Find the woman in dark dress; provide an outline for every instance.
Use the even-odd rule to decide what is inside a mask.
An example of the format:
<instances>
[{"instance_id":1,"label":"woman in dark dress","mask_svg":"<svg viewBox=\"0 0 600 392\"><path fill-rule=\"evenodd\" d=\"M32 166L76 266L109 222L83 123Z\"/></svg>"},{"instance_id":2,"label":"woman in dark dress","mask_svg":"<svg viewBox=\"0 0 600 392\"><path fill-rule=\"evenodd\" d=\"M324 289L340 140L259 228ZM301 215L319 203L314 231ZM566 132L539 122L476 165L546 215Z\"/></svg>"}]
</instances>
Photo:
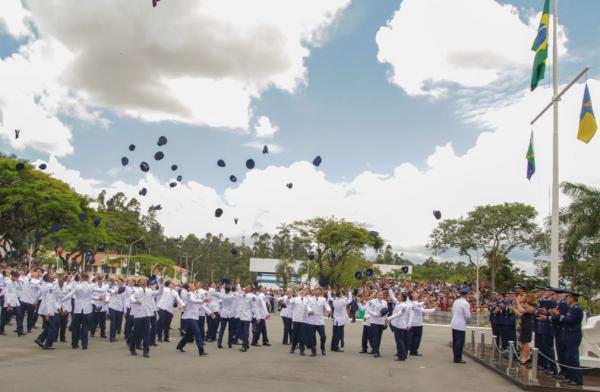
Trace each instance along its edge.
<instances>
[{"instance_id":1,"label":"woman in dark dress","mask_svg":"<svg viewBox=\"0 0 600 392\"><path fill-rule=\"evenodd\" d=\"M529 361L530 357L530 344L532 340L533 324L534 314L536 302L536 297L532 294L517 298L515 313L520 317L519 341L520 351L520 363L523 365Z\"/></svg>"}]
</instances>

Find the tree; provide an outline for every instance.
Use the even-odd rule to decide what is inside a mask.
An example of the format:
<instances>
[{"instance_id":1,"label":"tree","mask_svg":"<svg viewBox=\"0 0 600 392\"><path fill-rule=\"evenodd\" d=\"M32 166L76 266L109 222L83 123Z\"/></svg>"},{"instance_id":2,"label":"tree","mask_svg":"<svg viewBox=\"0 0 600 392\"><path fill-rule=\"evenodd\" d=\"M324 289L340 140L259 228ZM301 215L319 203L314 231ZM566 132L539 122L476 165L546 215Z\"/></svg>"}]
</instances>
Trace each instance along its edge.
<instances>
[{"instance_id":1,"label":"tree","mask_svg":"<svg viewBox=\"0 0 600 392\"><path fill-rule=\"evenodd\" d=\"M360 225L331 217L332 218L315 218L304 221L298 221L282 227L299 236L314 250L315 260L320 276L329 276L331 286L337 287L348 256L353 252L361 252L367 248L380 249L384 243L380 237L371 235L365 228Z\"/></svg>"},{"instance_id":2,"label":"tree","mask_svg":"<svg viewBox=\"0 0 600 392\"><path fill-rule=\"evenodd\" d=\"M294 266L294 259L283 259L278 262L275 269L275 273L278 281L282 280L284 289L287 289L288 285L291 281L292 277L295 273Z\"/></svg>"},{"instance_id":3,"label":"tree","mask_svg":"<svg viewBox=\"0 0 600 392\"><path fill-rule=\"evenodd\" d=\"M515 249L534 246L540 234L540 230L535 221L537 213L533 207L518 203L505 203L500 205L492 205L480 206L468 213L466 218L443 221L433 230L428 247L435 254L442 254L452 249L457 251L460 255L468 257L469 263L473 263L473 253L480 250L490 268L492 289L495 289L496 277L496 272L508 259L508 254Z\"/></svg>"}]
</instances>

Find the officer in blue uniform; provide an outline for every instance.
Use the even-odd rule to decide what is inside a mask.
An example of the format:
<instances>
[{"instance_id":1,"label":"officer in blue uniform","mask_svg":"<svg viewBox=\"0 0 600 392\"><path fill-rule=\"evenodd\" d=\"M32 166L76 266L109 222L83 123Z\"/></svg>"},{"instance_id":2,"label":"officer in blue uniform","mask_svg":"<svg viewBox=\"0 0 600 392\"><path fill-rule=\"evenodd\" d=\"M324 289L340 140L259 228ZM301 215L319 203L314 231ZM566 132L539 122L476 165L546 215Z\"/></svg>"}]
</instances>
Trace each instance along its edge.
<instances>
[{"instance_id":1,"label":"officer in blue uniform","mask_svg":"<svg viewBox=\"0 0 600 392\"><path fill-rule=\"evenodd\" d=\"M492 293L492 300L488 306L489 316L489 320L492 330L492 335L496 337L496 346L500 346L500 334L498 330L497 319L498 318L495 312L495 308L497 307L497 301L499 293L497 290Z\"/></svg>"},{"instance_id":2,"label":"officer in blue uniform","mask_svg":"<svg viewBox=\"0 0 600 392\"><path fill-rule=\"evenodd\" d=\"M567 349L561 338L562 330L562 326L558 317L553 317L551 323L557 357L557 361L560 363L566 364L566 360L565 356ZM565 290L557 288L553 288L553 300L556 301L557 305L556 309L558 309L559 315L565 315L569 308L565 296ZM566 379L566 368L560 368L558 373L553 375L556 379Z\"/></svg>"},{"instance_id":3,"label":"officer in blue uniform","mask_svg":"<svg viewBox=\"0 0 600 392\"><path fill-rule=\"evenodd\" d=\"M568 308L565 314L561 314L558 307L552 310L551 314L548 318L550 322L557 320L560 324L562 328L560 337L562 343L566 350L564 354L564 364L569 366L565 368L565 374L569 385L579 386L583 384L583 380L579 361L579 349L582 339L582 334L581 325L583 318L583 312L578 302L578 297L582 294L574 292L567 292L566 301Z\"/></svg>"},{"instance_id":4,"label":"officer in blue uniform","mask_svg":"<svg viewBox=\"0 0 600 392\"><path fill-rule=\"evenodd\" d=\"M493 311L496 328L497 337L496 341L499 348L503 350L507 350L507 344L508 340L504 336L505 331L504 326L505 320L502 313L506 305L504 298L504 293L496 290L496 299L493 305ZM504 345L506 341L506 346Z\"/></svg>"},{"instance_id":5,"label":"officer in blue uniform","mask_svg":"<svg viewBox=\"0 0 600 392\"><path fill-rule=\"evenodd\" d=\"M516 315L514 312L513 307L515 306L516 294L515 290L511 290L507 292L507 297L505 301L506 305L504 309L505 325L505 330L503 335L505 336L507 347L509 341L515 342L517 341L516 334Z\"/></svg>"},{"instance_id":6,"label":"officer in blue uniform","mask_svg":"<svg viewBox=\"0 0 600 392\"><path fill-rule=\"evenodd\" d=\"M557 304L552 298L552 287L545 287L543 296L540 298L536 312L536 317L538 320L538 334L536 334L536 340L540 339L540 351L543 355L540 358L539 364L540 370L543 370L550 374L556 373L556 365L545 357L554 359L554 338L552 335L551 325L547 318L550 314L550 309L556 308Z\"/></svg>"}]
</instances>

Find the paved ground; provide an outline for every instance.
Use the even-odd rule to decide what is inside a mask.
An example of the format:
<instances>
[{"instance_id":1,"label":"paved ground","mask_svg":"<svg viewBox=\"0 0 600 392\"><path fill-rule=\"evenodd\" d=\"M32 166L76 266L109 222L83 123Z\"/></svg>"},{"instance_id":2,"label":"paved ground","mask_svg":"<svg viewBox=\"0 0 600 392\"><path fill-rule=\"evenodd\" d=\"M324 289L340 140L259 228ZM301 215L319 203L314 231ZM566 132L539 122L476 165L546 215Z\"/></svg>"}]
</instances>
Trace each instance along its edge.
<instances>
[{"instance_id":1,"label":"paved ground","mask_svg":"<svg viewBox=\"0 0 600 392\"><path fill-rule=\"evenodd\" d=\"M485 388L486 392L515 391L519 389L476 363L461 365L451 364L451 350L448 344L450 331L445 327L425 327L422 357L411 357L405 362L393 362L393 336L389 330L385 331L382 346L382 358L377 359L358 353L362 325L358 323L346 327L345 353L328 353L326 357L309 358L288 354L289 347L280 345L281 320L275 316L267 325L273 347L252 348L248 353L240 353L236 348L219 350L214 343L209 343L207 349L209 356L199 358L194 347L188 345L186 354L175 351L176 342L164 343L151 349L151 359L130 356L123 342L110 343L97 337L90 340L89 351L72 350L69 344L58 343L56 351L42 351L33 343L34 335L19 338L12 334L0 338L0 392L26 392L33 391L58 392L155 391L185 391L214 389L220 392L235 391L287 391L298 390L315 392L322 391L376 391L389 390L419 392L446 391L477 391ZM326 332L330 335L331 327L328 323Z\"/></svg>"}]
</instances>

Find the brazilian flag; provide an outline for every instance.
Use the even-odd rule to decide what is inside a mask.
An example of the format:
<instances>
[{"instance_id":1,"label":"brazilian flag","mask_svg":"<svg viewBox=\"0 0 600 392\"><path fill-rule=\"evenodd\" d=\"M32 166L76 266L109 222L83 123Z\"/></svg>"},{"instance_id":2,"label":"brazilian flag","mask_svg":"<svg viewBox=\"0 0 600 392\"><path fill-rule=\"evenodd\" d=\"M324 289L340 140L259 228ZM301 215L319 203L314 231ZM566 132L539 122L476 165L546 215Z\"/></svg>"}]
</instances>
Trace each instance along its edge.
<instances>
[{"instance_id":1,"label":"brazilian flag","mask_svg":"<svg viewBox=\"0 0 600 392\"><path fill-rule=\"evenodd\" d=\"M532 50L536 52L534 61L531 85L531 91L534 91L538 85L540 80L544 79L547 59L548 55L548 38L550 14L550 0L545 0L544 8L536 38L533 45Z\"/></svg>"}]
</instances>

